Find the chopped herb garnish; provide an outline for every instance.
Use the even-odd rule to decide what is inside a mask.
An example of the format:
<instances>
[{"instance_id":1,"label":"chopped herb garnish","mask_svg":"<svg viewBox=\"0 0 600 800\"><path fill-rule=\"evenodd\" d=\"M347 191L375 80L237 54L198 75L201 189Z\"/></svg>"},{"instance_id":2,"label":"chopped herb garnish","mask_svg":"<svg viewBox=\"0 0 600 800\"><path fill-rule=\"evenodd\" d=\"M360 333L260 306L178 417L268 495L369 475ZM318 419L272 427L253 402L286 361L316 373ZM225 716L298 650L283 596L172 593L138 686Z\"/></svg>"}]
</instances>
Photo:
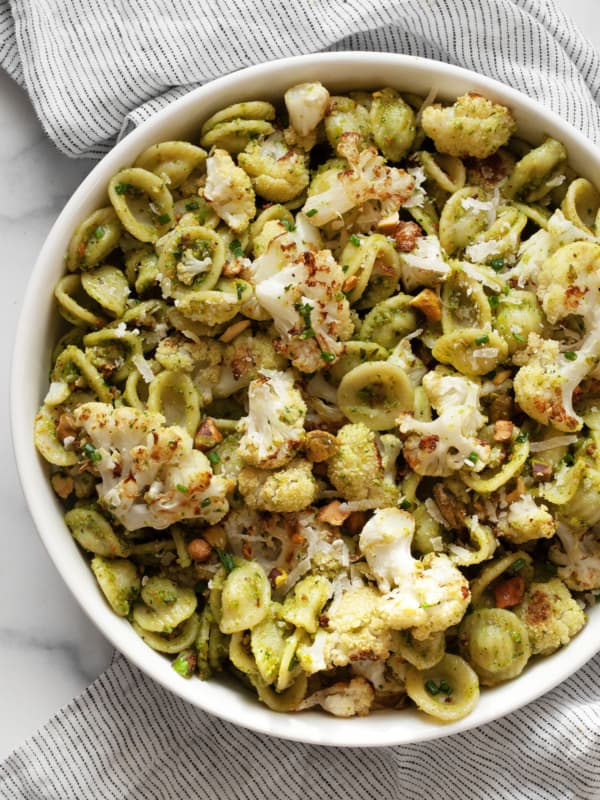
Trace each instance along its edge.
<instances>
[{"instance_id":1,"label":"chopped herb garnish","mask_svg":"<svg viewBox=\"0 0 600 800\"><path fill-rule=\"evenodd\" d=\"M526 561L522 558L518 558L518 559L514 561L512 565L510 567L510 571L514 573L515 573L521 570L525 565Z\"/></svg>"},{"instance_id":2,"label":"chopped herb garnish","mask_svg":"<svg viewBox=\"0 0 600 800\"><path fill-rule=\"evenodd\" d=\"M506 296L508 296L510 292L510 287L507 285L506 285L503 290L503 294Z\"/></svg>"},{"instance_id":3,"label":"chopped herb garnish","mask_svg":"<svg viewBox=\"0 0 600 800\"><path fill-rule=\"evenodd\" d=\"M328 363L329 363L335 360L335 356L332 352L322 351L321 354L321 359Z\"/></svg>"},{"instance_id":4,"label":"chopped herb garnish","mask_svg":"<svg viewBox=\"0 0 600 800\"><path fill-rule=\"evenodd\" d=\"M105 234L105 230L104 226L100 225L99 225L92 231L90 239L91 238L92 238L96 240L100 240L103 236Z\"/></svg>"},{"instance_id":5,"label":"chopped herb garnish","mask_svg":"<svg viewBox=\"0 0 600 800\"><path fill-rule=\"evenodd\" d=\"M500 257L494 259L490 261L490 265L495 271L499 271L500 270L504 267L505 263L505 262L504 258Z\"/></svg>"},{"instance_id":6,"label":"chopped herb garnish","mask_svg":"<svg viewBox=\"0 0 600 800\"><path fill-rule=\"evenodd\" d=\"M577 353L572 351L565 351L563 355L567 360L571 361L575 361L577 358Z\"/></svg>"},{"instance_id":7,"label":"chopped herb garnish","mask_svg":"<svg viewBox=\"0 0 600 800\"><path fill-rule=\"evenodd\" d=\"M214 548L221 563L225 569L228 573L232 571L235 567L235 563L231 554L220 548L216 547Z\"/></svg>"},{"instance_id":8,"label":"chopped herb garnish","mask_svg":"<svg viewBox=\"0 0 600 800\"><path fill-rule=\"evenodd\" d=\"M199 204L197 201L193 200L194 201L190 201L185 204L185 209L188 211L193 211L198 209L199 208Z\"/></svg>"},{"instance_id":9,"label":"chopped herb garnish","mask_svg":"<svg viewBox=\"0 0 600 800\"><path fill-rule=\"evenodd\" d=\"M178 656L172 664L173 669L179 674L185 678L190 678L193 674L196 667L197 659L196 655L191 651L185 651Z\"/></svg>"},{"instance_id":10,"label":"chopped herb garnish","mask_svg":"<svg viewBox=\"0 0 600 800\"><path fill-rule=\"evenodd\" d=\"M474 464L478 463L479 458L478 454L474 452L471 452L467 458L467 460Z\"/></svg>"},{"instance_id":11,"label":"chopped herb garnish","mask_svg":"<svg viewBox=\"0 0 600 800\"><path fill-rule=\"evenodd\" d=\"M291 224L287 219L284 219L280 220L281 224L288 232L292 232L295 231L295 226L292 222Z\"/></svg>"},{"instance_id":12,"label":"chopped herb garnish","mask_svg":"<svg viewBox=\"0 0 600 800\"><path fill-rule=\"evenodd\" d=\"M178 491L183 493L187 493L189 492L189 488L187 486L178 483L177 485L176 483L176 487Z\"/></svg>"},{"instance_id":13,"label":"chopped herb garnish","mask_svg":"<svg viewBox=\"0 0 600 800\"><path fill-rule=\"evenodd\" d=\"M412 504L408 499L404 499L400 504L400 508L404 510L409 510L412 508Z\"/></svg>"},{"instance_id":14,"label":"chopped herb garnish","mask_svg":"<svg viewBox=\"0 0 600 800\"><path fill-rule=\"evenodd\" d=\"M86 443L81 447L83 453L92 461L96 462L100 461L102 457L100 452L90 443Z\"/></svg>"},{"instance_id":15,"label":"chopped herb garnish","mask_svg":"<svg viewBox=\"0 0 600 800\"><path fill-rule=\"evenodd\" d=\"M172 220L169 214L164 213L158 216L158 220L159 224L163 225L168 223Z\"/></svg>"},{"instance_id":16,"label":"chopped herb garnish","mask_svg":"<svg viewBox=\"0 0 600 800\"><path fill-rule=\"evenodd\" d=\"M131 184L127 183L117 183L114 188L115 191L118 195L122 195L126 194L133 188Z\"/></svg>"},{"instance_id":17,"label":"chopped herb garnish","mask_svg":"<svg viewBox=\"0 0 600 800\"><path fill-rule=\"evenodd\" d=\"M475 339L475 344L480 345L487 344L489 341L489 336L487 335L483 335L478 337Z\"/></svg>"},{"instance_id":18,"label":"chopped herb garnish","mask_svg":"<svg viewBox=\"0 0 600 800\"><path fill-rule=\"evenodd\" d=\"M434 696L438 694L440 690L437 684L432 680L428 680L425 684L425 688L429 693L430 694Z\"/></svg>"},{"instance_id":19,"label":"chopped herb garnish","mask_svg":"<svg viewBox=\"0 0 600 800\"><path fill-rule=\"evenodd\" d=\"M516 437L515 441L518 443L523 443L527 441L529 437L529 436L527 432L522 432Z\"/></svg>"},{"instance_id":20,"label":"chopped herb garnish","mask_svg":"<svg viewBox=\"0 0 600 800\"><path fill-rule=\"evenodd\" d=\"M244 284L240 282L236 282L236 288L237 300L241 300L243 296L245 288Z\"/></svg>"},{"instance_id":21,"label":"chopped herb garnish","mask_svg":"<svg viewBox=\"0 0 600 800\"><path fill-rule=\"evenodd\" d=\"M207 453L208 460L209 460L211 464L215 465L220 463L221 459L219 453L215 451L211 451Z\"/></svg>"},{"instance_id":22,"label":"chopped herb garnish","mask_svg":"<svg viewBox=\"0 0 600 800\"><path fill-rule=\"evenodd\" d=\"M306 212L306 216L311 217L318 213L318 211L316 208L312 208L314 209L311 209Z\"/></svg>"},{"instance_id":23,"label":"chopped herb garnish","mask_svg":"<svg viewBox=\"0 0 600 800\"><path fill-rule=\"evenodd\" d=\"M496 308L499 304L499 299L497 295L492 295L488 297L488 301L491 308Z\"/></svg>"},{"instance_id":24,"label":"chopped herb garnish","mask_svg":"<svg viewBox=\"0 0 600 800\"><path fill-rule=\"evenodd\" d=\"M202 501L201 506L202 508L206 508L207 507L211 504L211 500L210 498L206 498Z\"/></svg>"},{"instance_id":25,"label":"chopped herb garnish","mask_svg":"<svg viewBox=\"0 0 600 800\"><path fill-rule=\"evenodd\" d=\"M243 257L244 252L241 243L238 239L235 239L230 242L229 247L230 252L237 258Z\"/></svg>"},{"instance_id":26,"label":"chopped herb garnish","mask_svg":"<svg viewBox=\"0 0 600 800\"><path fill-rule=\"evenodd\" d=\"M517 341L521 343L525 343L525 338L521 335L517 333L513 332L513 336Z\"/></svg>"},{"instance_id":27,"label":"chopped herb garnish","mask_svg":"<svg viewBox=\"0 0 600 800\"><path fill-rule=\"evenodd\" d=\"M310 316L314 306L307 302L306 303L296 302L294 305L295 310L299 313L303 320L305 327L305 329L301 335L301 339L313 338L315 337L315 333L312 327L312 324Z\"/></svg>"},{"instance_id":28,"label":"chopped herb garnish","mask_svg":"<svg viewBox=\"0 0 600 800\"><path fill-rule=\"evenodd\" d=\"M439 684L439 691L447 695L448 696L453 693L453 689L448 683L445 679L442 679Z\"/></svg>"},{"instance_id":29,"label":"chopped herb garnish","mask_svg":"<svg viewBox=\"0 0 600 800\"><path fill-rule=\"evenodd\" d=\"M294 654L291 659L288 666L288 671L291 672L294 670L299 663L299 661L295 654Z\"/></svg>"},{"instance_id":30,"label":"chopped herb garnish","mask_svg":"<svg viewBox=\"0 0 600 800\"><path fill-rule=\"evenodd\" d=\"M568 453L561 459L561 463L567 466L573 466L575 462L575 459L573 455L574 454Z\"/></svg>"},{"instance_id":31,"label":"chopped herb garnish","mask_svg":"<svg viewBox=\"0 0 600 800\"><path fill-rule=\"evenodd\" d=\"M349 237L349 239L350 243L355 246L357 246L357 247L361 245L361 241L359 237L357 235L353 234Z\"/></svg>"},{"instance_id":32,"label":"chopped herb garnish","mask_svg":"<svg viewBox=\"0 0 600 800\"><path fill-rule=\"evenodd\" d=\"M194 588L194 592L197 594L203 594L208 588L208 581L206 580L200 580L195 584Z\"/></svg>"}]
</instances>

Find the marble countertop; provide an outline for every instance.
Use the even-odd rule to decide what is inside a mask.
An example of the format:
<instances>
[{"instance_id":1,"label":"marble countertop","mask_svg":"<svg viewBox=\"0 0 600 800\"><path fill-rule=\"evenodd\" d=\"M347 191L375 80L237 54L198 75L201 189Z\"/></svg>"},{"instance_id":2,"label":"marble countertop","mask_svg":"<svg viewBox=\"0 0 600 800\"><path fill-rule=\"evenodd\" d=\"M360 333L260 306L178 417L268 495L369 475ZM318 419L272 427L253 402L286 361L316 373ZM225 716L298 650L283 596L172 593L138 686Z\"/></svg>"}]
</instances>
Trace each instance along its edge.
<instances>
[{"instance_id":1,"label":"marble countertop","mask_svg":"<svg viewBox=\"0 0 600 800\"><path fill-rule=\"evenodd\" d=\"M109 664L111 647L82 612L61 581L37 535L26 507L14 465L8 418L8 386L5 380L6 391L0 396L0 445L2 449L3 479L0 485L0 502L3 509L2 554L0 561L0 703L2 722L0 726L0 759L4 757L95 678ZM5 346L0 352L1 368L5 376L9 374L13 334L31 266L48 231L68 197L94 164L89 161L68 159L60 154L46 138L24 92L4 73L0 71L0 173L3 189L0 195L0 238L2 242L3 282L1 324L4 329ZM596 45L600 49L600 3L596 0L558 0Z\"/></svg>"}]
</instances>

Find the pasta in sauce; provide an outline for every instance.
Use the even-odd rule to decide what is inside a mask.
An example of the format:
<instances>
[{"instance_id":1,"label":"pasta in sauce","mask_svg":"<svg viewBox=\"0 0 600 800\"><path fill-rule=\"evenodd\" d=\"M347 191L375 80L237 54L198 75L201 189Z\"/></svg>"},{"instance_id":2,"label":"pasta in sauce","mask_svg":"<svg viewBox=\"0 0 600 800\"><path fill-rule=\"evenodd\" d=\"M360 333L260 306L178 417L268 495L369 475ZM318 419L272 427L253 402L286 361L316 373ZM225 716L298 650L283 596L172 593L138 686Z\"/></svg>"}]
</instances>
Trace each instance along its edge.
<instances>
[{"instance_id":1,"label":"pasta in sauce","mask_svg":"<svg viewBox=\"0 0 600 800\"><path fill-rule=\"evenodd\" d=\"M290 87L279 107L260 100L229 105L204 122L198 140L156 143L109 181L108 204L81 222L67 248L65 273L54 293L68 329L54 348L49 390L35 422L35 445L51 466L52 487L65 506L65 523L83 551L110 606L149 646L172 657L175 671L204 680L227 669L274 711L299 711L316 705L342 718L411 704L443 722L459 719L474 709L480 688L516 678L531 660L565 646L585 624L585 608L600 587L600 420L599 193L589 181L572 173L563 144L548 137L536 147L520 140L510 110L473 93L446 105L388 88L333 97L319 82Z\"/></svg>"}]
</instances>

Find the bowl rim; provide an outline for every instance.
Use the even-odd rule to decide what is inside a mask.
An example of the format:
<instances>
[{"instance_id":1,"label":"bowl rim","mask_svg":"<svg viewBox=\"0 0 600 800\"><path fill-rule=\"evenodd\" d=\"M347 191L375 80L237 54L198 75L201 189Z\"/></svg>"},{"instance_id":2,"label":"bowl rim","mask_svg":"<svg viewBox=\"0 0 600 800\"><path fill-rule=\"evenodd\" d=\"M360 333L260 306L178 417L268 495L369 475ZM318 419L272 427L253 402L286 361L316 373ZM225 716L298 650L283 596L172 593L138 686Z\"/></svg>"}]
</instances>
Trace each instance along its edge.
<instances>
[{"instance_id":1,"label":"bowl rim","mask_svg":"<svg viewBox=\"0 0 600 800\"><path fill-rule=\"evenodd\" d=\"M483 693L477 708L461 721L442 725L414 710L378 713L361 718L341 719L313 711L295 715L275 712L214 682L215 690L190 691L193 682L181 680L163 657L146 647L128 623L115 616L102 598L82 589L83 574L72 557L74 551L90 576L92 572L56 514L49 514L51 492L42 461L33 447L31 407L22 398L37 392L38 406L42 399L22 367L40 354L28 344L41 293L48 292L48 273L55 260L49 255L81 219L85 197L105 188L108 176L123 164L117 160L125 153L133 154L123 160L128 164L141 150L146 137L166 121L189 110L193 116L204 99L223 94L249 96L238 88L255 81L254 97L260 94L261 83L276 72L292 72L288 86L301 82L308 73L328 86L327 68L380 67L388 73L397 68L432 74L432 84L439 80L470 85L527 116L541 117L545 126L569 148L573 144L577 157L568 159L586 166L580 173L589 175L591 163L600 181L600 153L585 136L535 100L494 79L451 64L411 55L356 51L339 51L289 57L244 68L201 85L159 110L121 140L92 169L65 204L42 245L28 281L17 324L10 373L10 424L17 469L29 511L38 533L54 565L84 612L116 649L141 670L171 692L214 715L260 733L313 744L347 747L376 747L420 742L466 731L498 719L545 694L576 671L600 650L600 636L593 637L589 619L575 648L569 646L531 666L518 678L491 690L495 701L484 702ZM353 85L352 77L335 82ZM320 79L312 73L321 69Z\"/></svg>"}]
</instances>

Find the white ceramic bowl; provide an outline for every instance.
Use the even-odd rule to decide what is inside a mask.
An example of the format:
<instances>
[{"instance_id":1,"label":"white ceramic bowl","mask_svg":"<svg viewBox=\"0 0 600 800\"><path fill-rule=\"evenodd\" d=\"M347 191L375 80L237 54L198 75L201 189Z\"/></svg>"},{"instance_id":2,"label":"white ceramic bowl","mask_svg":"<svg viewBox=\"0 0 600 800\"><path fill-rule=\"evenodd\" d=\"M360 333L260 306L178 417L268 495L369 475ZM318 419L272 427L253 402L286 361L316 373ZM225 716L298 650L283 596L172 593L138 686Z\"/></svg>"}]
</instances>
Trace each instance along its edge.
<instances>
[{"instance_id":1,"label":"white ceramic bowl","mask_svg":"<svg viewBox=\"0 0 600 800\"><path fill-rule=\"evenodd\" d=\"M560 683L595 654L600 647L600 609L591 611L588 624L570 646L530 666L520 678L483 693L477 708L466 718L445 726L413 710L379 712L364 718L338 719L317 711L281 715L266 708L231 680L183 680L171 667L168 660L145 645L127 621L117 617L107 605L86 562L64 524L62 509L51 489L45 465L34 449L32 431L33 418L47 389L51 347L58 329L58 317L51 290L63 272L65 250L75 226L94 209L107 204L106 189L109 178L119 169L132 163L137 155L152 143L175 138L196 138L201 124L209 115L233 102L251 99L277 100L290 85L309 80L321 80L331 92L389 86L423 95L436 88L440 99L452 99L467 91L476 91L511 108L518 122L520 134L535 143L548 133L565 144L571 164L577 172L600 186L600 152L579 133L529 98L495 81L460 68L415 57L375 53L329 53L290 58L242 70L193 91L162 110L119 143L91 172L68 202L45 241L30 280L17 331L11 379L11 410L14 445L21 481L37 529L55 565L80 605L114 646L148 675L182 698L214 714L260 732L313 743L340 746L378 746L415 742L464 731L492 720L526 704Z\"/></svg>"}]
</instances>

